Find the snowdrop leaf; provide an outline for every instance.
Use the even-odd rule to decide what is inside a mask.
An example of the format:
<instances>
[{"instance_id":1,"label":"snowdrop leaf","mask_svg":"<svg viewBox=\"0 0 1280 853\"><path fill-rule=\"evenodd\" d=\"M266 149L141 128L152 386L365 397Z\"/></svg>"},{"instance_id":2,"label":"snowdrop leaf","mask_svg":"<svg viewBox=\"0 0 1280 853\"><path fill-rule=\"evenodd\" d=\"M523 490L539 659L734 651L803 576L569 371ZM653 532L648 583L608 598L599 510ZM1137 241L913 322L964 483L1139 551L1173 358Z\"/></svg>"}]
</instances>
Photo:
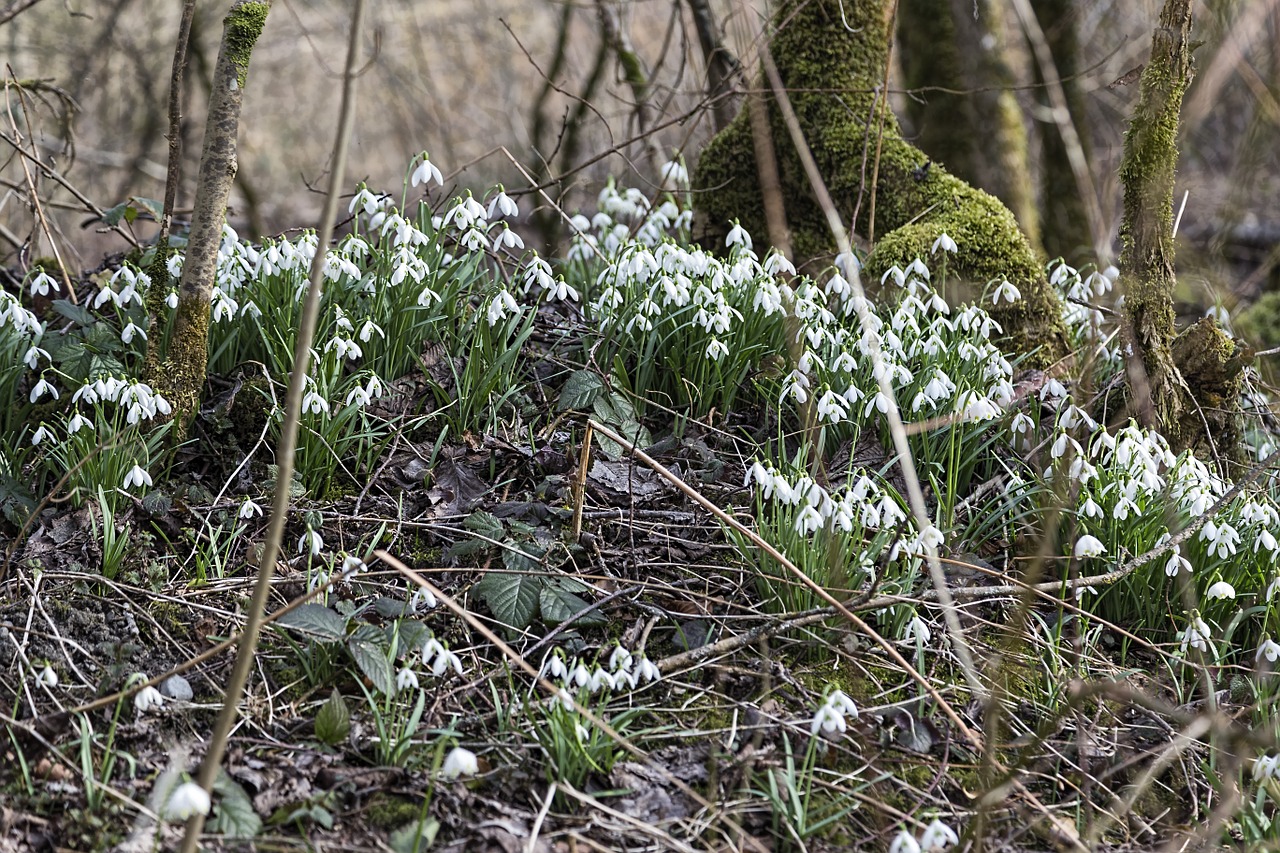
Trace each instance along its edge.
<instances>
[{"instance_id":1,"label":"snowdrop leaf","mask_svg":"<svg viewBox=\"0 0 1280 853\"><path fill-rule=\"evenodd\" d=\"M309 636L322 642L340 641L346 637L347 620L333 610L317 603L306 603L276 620L276 625L289 628Z\"/></svg>"},{"instance_id":2,"label":"snowdrop leaf","mask_svg":"<svg viewBox=\"0 0 1280 853\"><path fill-rule=\"evenodd\" d=\"M391 695L396 692L395 675L388 657L388 650L385 636L379 629L372 626L361 625L348 640L348 648L358 668L382 694Z\"/></svg>"},{"instance_id":3,"label":"snowdrop leaf","mask_svg":"<svg viewBox=\"0 0 1280 853\"><path fill-rule=\"evenodd\" d=\"M317 739L326 744L333 746L345 741L350 731L350 713L342 694L335 688L330 697L320 709L315 720L315 732Z\"/></svg>"}]
</instances>

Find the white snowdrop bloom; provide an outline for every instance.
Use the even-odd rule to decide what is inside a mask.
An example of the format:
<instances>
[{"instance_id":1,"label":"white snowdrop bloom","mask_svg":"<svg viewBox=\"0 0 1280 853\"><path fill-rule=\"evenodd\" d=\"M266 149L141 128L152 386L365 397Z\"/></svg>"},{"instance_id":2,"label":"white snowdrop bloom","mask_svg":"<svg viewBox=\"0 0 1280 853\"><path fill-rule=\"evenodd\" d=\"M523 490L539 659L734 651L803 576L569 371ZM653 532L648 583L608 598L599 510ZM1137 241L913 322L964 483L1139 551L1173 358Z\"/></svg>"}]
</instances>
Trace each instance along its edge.
<instances>
[{"instance_id":1,"label":"white snowdrop bloom","mask_svg":"<svg viewBox=\"0 0 1280 853\"><path fill-rule=\"evenodd\" d=\"M918 256L908 265L904 272L904 277L909 278L914 275L926 281L930 280L930 272L928 268Z\"/></svg>"},{"instance_id":2,"label":"white snowdrop bloom","mask_svg":"<svg viewBox=\"0 0 1280 853\"><path fill-rule=\"evenodd\" d=\"M462 747L455 747L449 752L444 761L441 770L442 775L448 779L455 779L461 776L472 776L479 772L477 756L472 752Z\"/></svg>"},{"instance_id":3,"label":"white snowdrop bloom","mask_svg":"<svg viewBox=\"0 0 1280 853\"><path fill-rule=\"evenodd\" d=\"M495 219L495 210L500 216L509 218L518 216L519 210L517 202L506 194L504 190L500 187L498 192L490 202L486 212L487 218L491 219Z\"/></svg>"},{"instance_id":4,"label":"white snowdrop bloom","mask_svg":"<svg viewBox=\"0 0 1280 853\"><path fill-rule=\"evenodd\" d=\"M751 250L753 246L752 238L736 219L732 228L726 237L725 243L726 247L731 247L737 245L741 246L747 250Z\"/></svg>"},{"instance_id":5,"label":"white snowdrop bloom","mask_svg":"<svg viewBox=\"0 0 1280 853\"><path fill-rule=\"evenodd\" d=\"M1280 645L1269 637L1265 637L1258 650L1255 659L1259 661L1264 658L1269 662L1273 663L1280 659Z\"/></svg>"},{"instance_id":6,"label":"white snowdrop bloom","mask_svg":"<svg viewBox=\"0 0 1280 853\"><path fill-rule=\"evenodd\" d=\"M163 695L153 686L148 686L143 688L135 695L133 700L136 711L140 714L146 713L153 709L159 709L163 707L164 701Z\"/></svg>"},{"instance_id":7,"label":"white snowdrop bloom","mask_svg":"<svg viewBox=\"0 0 1280 853\"><path fill-rule=\"evenodd\" d=\"M1280 778L1280 756L1261 756L1254 760L1252 768L1252 776L1255 782L1261 782L1269 778Z\"/></svg>"},{"instance_id":8,"label":"white snowdrop bloom","mask_svg":"<svg viewBox=\"0 0 1280 853\"><path fill-rule=\"evenodd\" d=\"M122 486L123 489L127 490L135 486L140 487L145 486L150 488L153 484L152 479L148 472L139 465L135 464L131 470L125 476Z\"/></svg>"},{"instance_id":9,"label":"white snowdrop bloom","mask_svg":"<svg viewBox=\"0 0 1280 853\"><path fill-rule=\"evenodd\" d=\"M428 610L433 609L438 606L438 601L432 592L425 588L418 588L414 592L410 599L410 610L414 612L425 609Z\"/></svg>"},{"instance_id":10,"label":"white snowdrop bloom","mask_svg":"<svg viewBox=\"0 0 1280 853\"><path fill-rule=\"evenodd\" d=\"M368 215L372 215L380 211L384 203L384 199L371 191L362 183L360 187L353 197L349 205L348 212L354 214L359 210Z\"/></svg>"},{"instance_id":11,"label":"white snowdrop bloom","mask_svg":"<svg viewBox=\"0 0 1280 853\"><path fill-rule=\"evenodd\" d=\"M508 247L514 249L523 249L524 245L523 241L516 232L508 227L499 228L497 235L492 242L492 248L495 253L499 252L503 247Z\"/></svg>"},{"instance_id":12,"label":"white snowdrop bloom","mask_svg":"<svg viewBox=\"0 0 1280 853\"><path fill-rule=\"evenodd\" d=\"M890 409L892 402L882 391L878 391L874 397L869 398L863 412L864 417L869 417L873 409L878 411L882 414L886 414Z\"/></svg>"},{"instance_id":13,"label":"white snowdrop bloom","mask_svg":"<svg viewBox=\"0 0 1280 853\"><path fill-rule=\"evenodd\" d=\"M1178 552L1174 551L1170 556L1165 565L1165 574L1170 577L1176 576L1180 571L1184 571L1188 573L1192 571L1191 563Z\"/></svg>"},{"instance_id":14,"label":"white snowdrop bloom","mask_svg":"<svg viewBox=\"0 0 1280 853\"><path fill-rule=\"evenodd\" d=\"M508 291L502 288L490 301L486 313L486 318L489 326L491 327L502 321L508 314L518 316L520 312L519 306Z\"/></svg>"},{"instance_id":15,"label":"white snowdrop bloom","mask_svg":"<svg viewBox=\"0 0 1280 853\"><path fill-rule=\"evenodd\" d=\"M1188 628L1178 634L1181 645L1181 652L1185 655L1189 647L1205 652L1210 651L1209 642L1211 638L1211 632L1208 626L1198 614L1192 618Z\"/></svg>"},{"instance_id":16,"label":"white snowdrop bloom","mask_svg":"<svg viewBox=\"0 0 1280 853\"><path fill-rule=\"evenodd\" d=\"M29 290L31 296L45 296L49 294L51 290L54 292L60 292L60 287L57 281L45 273L43 269L39 269L37 275L30 281Z\"/></svg>"},{"instance_id":17,"label":"white snowdrop bloom","mask_svg":"<svg viewBox=\"0 0 1280 853\"><path fill-rule=\"evenodd\" d=\"M611 690L616 689L616 680L613 674L598 666L591 674L587 687L588 691L593 694L598 692L606 687Z\"/></svg>"},{"instance_id":18,"label":"white snowdrop bloom","mask_svg":"<svg viewBox=\"0 0 1280 853\"><path fill-rule=\"evenodd\" d=\"M834 424L839 423L847 418L847 404L844 399L829 388L817 402L817 411L819 420L827 420Z\"/></svg>"},{"instance_id":19,"label":"white snowdrop bloom","mask_svg":"<svg viewBox=\"0 0 1280 853\"><path fill-rule=\"evenodd\" d=\"M782 254L774 249L766 258L762 266L765 272L774 277L780 273L792 275L796 275L796 269L792 263Z\"/></svg>"},{"instance_id":20,"label":"white snowdrop bloom","mask_svg":"<svg viewBox=\"0 0 1280 853\"><path fill-rule=\"evenodd\" d=\"M713 337L709 343L705 351L705 357L709 360L717 362L729 352L727 345L718 339Z\"/></svg>"},{"instance_id":21,"label":"white snowdrop bloom","mask_svg":"<svg viewBox=\"0 0 1280 853\"><path fill-rule=\"evenodd\" d=\"M566 688L561 688L556 695L556 699L564 710L568 712L575 712L575 701L572 694Z\"/></svg>"},{"instance_id":22,"label":"white snowdrop bloom","mask_svg":"<svg viewBox=\"0 0 1280 853\"><path fill-rule=\"evenodd\" d=\"M1078 603L1087 595L1097 595L1098 591L1096 587L1092 586L1082 586L1075 589L1075 597Z\"/></svg>"},{"instance_id":23,"label":"white snowdrop bloom","mask_svg":"<svg viewBox=\"0 0 1280 853\"><path fill-rule=\"evenodd\" d=\"M844 715L827 702L819 707L812 720L810 727L811 735L816 736L821 730L824 734L843 733L847 731L847 725Z\"/></svg>"},{"instance_id":24,"label":"white snowdrop bloom","mask_svg":"<svg viewBox=\"0 0 1280 853\"><path fill-rule=\"evenodd\" d=\"M1087 518L1101 518L1104 513L1102 509L1094 500L1092 496L1088 496L1080 511L1083 516Z\"/></svg>"},{"instance_id":25,"label":"white snowdrop bloom","mask_svg":"<svg viewBox=\"0 0 1280 853\"><path fill-rule=\"evenodd\" d=\"M37 446L43 442L52 439L54 434L42 422L32 436L32 445Z\"/></svg>"},{"instance_id":26,"label":"white snowdrop bloom","mask_svg":"<svg viewBox=\"0 0 1280 853\"><path fill-rule=\"evenodd\" d=\"M1064 400L1069 397L1069 393L1065 386L1058 380L1054 378L1050 378L1040 390L1039 396L1041 401L1049 401L1053 400L1060 401Z\"/></svg>"},{"instance_id":27,"label":"white snowdrop bloom","mask_svg":"<svg viewBox=\"0 0 1280 853\"><path fill-rule=\"evenodd\" d=\"M368 569L367 564L360 558L354 555L348 555L344 557L341 570L342 577L344 581L350 581L352 577Z\"/></svg>"},{"instance_id":28,"label":"white snowdrop bloom","mask_svg":"<svg viewBox=\"0 0 1280 853\"><path fill-rule=\"evenodd\" d=\"M794 525L797 532L806 536L811 534L821 529L824 525L824 521L820 513L812 505L806 504L801 510L797 517Z\"/></svg>"},{"instance_id":29,"label":"white snowdrop bloom","mask_svg":"<svg viewBox=\"0 0 1280 853\"><path fill-rule=\"evenodd\" d=\"M447 669L452 668L457 675L463 675L465 671L460 657L448 649L444 647L436 656L431 668L433 676L438 677L442 676Z\"/></svg>"},{"instance_id":30,"label":"white snowdrop bloom","mask_svg":"<svg viewBox=\"0 0 1280 853\"><path fill-rule=\"evenodd\" d=\"M626 649L619 644L614 649L610 656L608 663L610 670L616 672L619 670L629 671L633 665L633 657L630 651Z\"/></svg>"},{"instance_id":31,"label":"white snowdrop bloom","mask_svg":"<svg viewBox=\"0 0 1280 853\"><path fill-rule=\"evenodd\" d=\"M1085 534L1078 539L1075 545L1074 554L1076 558L1086 559L1099 557L1105 553L1106 549L1102 542L1097 538L1089 534Z\"/></svg>"},{"instance_id":32,"label":"white snowdrop bloom","mask_svg":"<svg viewBox=\"0 0 1280 853\"><path fill-rule=\"evenodd\" d=\"M926 623L917 615L912 617L911 621L906 626L903 637L903 641L908 644L915 644L926 645L931 639L931 632Z\"/></svg>"},{"instance_id":33,"label":"white snowdrop bloom","mask_svg":"<svg viewBox=\"0 0 1280 853\"><path fill-rule=\"evenodd\" d=\"M247 519L263 515L263 508L250 498L246 497L240 507L237 514L240 519Z\"/></svg>"},{"instance_id":34,"label":"white snowdrop bloom","mask_svg":"<svg viewBox=\"0 0 1280 853\"><path fill-rule=\"evenodd\" d=\"M35 677L36 683L40 686L51 688L58 684L58 677L56 673L50 666L46 665Z\"/></svg>"},{"instance_id":35,"label":"white snowdrop bloom","mask_svg":"<svg viewBox=\"0 0 1280 853\"><path fill-rule=\"evenodd\" d=\"M1011 420L1010 427L1011 431L1016 434L1021 434L1025 432L1029 435L1034 427L1034 421L1024 411L1018 411Z\"/></svg>"},{"instance_id":36,"label":"white snowdrop bloom","mask_svg":"<svg viewBox=\"0 0 1280 853\"><path fill-rule=\"evenodd\" d=\"M40 356L49 361L50 357L47 351L32 344L27 350L22 361L32 370L36 370L38 367Z\"/></svg>"},{"instance_id":37,"label":"white snowdrop bloom","mask_svg":"<svg viewBox=\"0 0 1280 853\"><path fill-rule=\"evenodd\" d=\"M982 421L994 419L1000 415L1001 411L999 407L987 397L979 395L974 392L967 392L961 397L957 407L967 421Z\"/></svg>"},{"instance_id":38,"label":"white snowdrop bloom","mask_svg":"<svg viewBox=\"0 0 1280 853\"><path fill-rule=\"evenodd\" d=\"M70 436L76 433L81 429L85 428L92 432L96 432L96 425L77 411L68 422L67 427L67 431Z\"/></svg>"},{"instance_id":39,"label":"white snowdrop bloom","mask_svg":"<svg viewBox=\"0 0 1280 853\"><path fill-rule=\"evenodd\" d=\"M661 677L661 673L657 666L647 657L642 655L636 669L637 677L646 682L658 681Z\"/></svg>"},{"instance_id":40,"label":"white snowdrop bloom","mask_svg":"<svg viewBox=\"0 0 1280 853\"><path fill-rule=\"evenodd\" d=\"M1264 547L1269 551L1275 554L1280 547L1275 536L1268 529L1264 528L1259 531L1253 546L1254 553L1257 553L1260 547Z\"/></svg>"},{"instance_id":41,"label":"white snowdrop bloom","mask_svg":"<svg viewBox=\"0 0 1280 853\"><path fill-rule=\"evenodd\" d=\"M540 677L555 678L564 680L568 674L568 670L559 650L554 648L548 655L543 664L539 672Z\"/></svg>"},{"instance_id":42,"label":"white snowdrop bloom","mask_svg":"<svg viewBox=\"0 0 1280 853\"><path fill-rule=\"evenodd\" d=\"M429 184L433 182L440 186L444 186L444 178L438 167L429 160L427 153L423 152L420 156L422 160L415 169L411 176L411 186L415 187L421 184Z\"/></svg>"},{"instance_id":43,"label":"white snowdrop bloom","mask_svg":"<svg viewBox=\"0 0 1280 853\"><path fill-rule=\"evenodd\" d=\"M810 386L810 382L807 376L799 370L793 370L783 382L782 399L785 400L789 396L800 404L804 404L809 398L808 390Z\"/></svg>"},{"instance_id":44,"label":"white snowdrop bloom","mask_svg":"<svg viewBox=\"0 0 1280 853\"><path fill-rule=\"evenodd\" d=\"M1005 279L995 290L992 300L993 304L997 305L1003 300L1011 304L1021 299L1021 295L1020 291L1015 285Z\"/></svg>"},{"instance_id":45,"label":"white snowdrop bloom","mask_svg":"<svg viewBox=\"0 0 1280 853\"><path fill-rule=\"evenodd\" d=\"M419 689L419 682L417 676L411 669L406 667L399 670L396 677L396 685L397 691L403 691L409 689Z\"/></svg>"},{"instance_id":46,"label":"white snowdrop bloom","mask_svg":"<svg viewBox=\"0 0 1280 853\"><path fill-rule=\"evenodd\" d=\"M1218 581L1210 586L1206 591L1206 597L1213 600L1234 599L1236 595L1234 587L1229 583L1225 581Z\"/></svg>"},{"instance_id":47,"label":"white snowdrop bloom","mask_svg":"<svg viewBox=\"0 0 1280 853\"><path fill-rule=\"evenodd\" d=\"M944 252L955 253L958 251L958 247L954 240L944 232L933 242L931 250L931 254L936 254L941 248Z\"/></svg>"},{"instance_id":48,"label":"white snowdrop bloom","mask_svg":"<svg viewBox=\"0 0 1280 853\"><path fill-rule=\"evenodd\" d=\"M300 538L298 542L298 549L299 553L309 553L313 556L317 555L324 549L324 542L319 532L309 528Z\"/></svg>"},{"instance_id":49,"label":"white snowdrop bloom","mask_svg":"<svg viewBox=\"0 0 1280 853\"><path fill-rule=\"evenodd\" d=\"M59 399L59 393L55 387L42 376L32 389L29 395L29 402L34 403L47 394L55 400Z\"/></svg>"},{"instance_id":50,"label":"white snowdrop bloom","mask_svg":"<svg viewBox=\"0 0 1280 853\"><path fill-rule=\"evenodd\" d=\"M163 814L166 820L175 821L185 821L196 814L207 815L211 807L210 795L198 783L187 781L176 787L168 799Z\"/></svg>"},{"instance_id":51,"label":"white snowdrop bloom","mask_svg":"<svg viewBox=\"0 0 1280 853\"><path fill-rule=\"evenodd\" d=\"M662 165L660 172L660 186L665 191L674 192L689 185L689 177L686 167L677 160L672 160Z\"/></svg>"},{"instance_id":52,"label":"white snowdrop bloom","mask_svg":"<svg viewBox=\"0 0 1280 853\"><path fill-rule=\"evenodd\" d=\"M304 413L321 414L329 414L329 404L317 391L311 390L305 396L303 401L302 408Z\"/></svg>"},{"instance_id":53,"label":"white snowdrop bloom","mask_svg":"<svg viewBox=\"0 0 1280 853\"><path fill-rule=\"evenodd\" d=\"M921 846L914 836L909 832L904 829L897 834L890 846L889 853L921 853Z\"/></svg>"},{"instance_id":54,"label":"white snowdrop bloom","mask_svg":"<svg viewBox=\"0 0 1280 853\"><path fill-rule=\"evenodd\" d=\"M953 830L935 818L926 828L920 839L920 850L924 853L931 853L931 851L944 851L959 843L959 838Z\"/></svg>"}]
</instances>

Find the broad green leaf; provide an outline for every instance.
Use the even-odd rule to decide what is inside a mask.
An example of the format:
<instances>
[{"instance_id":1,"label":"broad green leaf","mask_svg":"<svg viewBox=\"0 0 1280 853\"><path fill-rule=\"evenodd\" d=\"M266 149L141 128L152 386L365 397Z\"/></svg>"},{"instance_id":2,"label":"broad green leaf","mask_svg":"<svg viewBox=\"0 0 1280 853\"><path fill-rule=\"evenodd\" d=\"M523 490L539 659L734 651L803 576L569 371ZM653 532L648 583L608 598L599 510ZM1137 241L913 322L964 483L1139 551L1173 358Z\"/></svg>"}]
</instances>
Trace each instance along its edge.
<instances>
[{"instance_id":1,"label":"broad green leaf","mask_svg":"<svg viewBox=\"0 0 1280 853\"><path fill-rule=\"evenodd\" d=\"M475 586L475 590L485 601L494 617L513 628L522 629L531 625L539 609L539 594L545 582L541 576L495 572L489 574Z\"/></svg>"},{"instance_id":2,"label":"broad green leaf","mask_svg":"<svg viewBox=\"0 0 1280 853\"><path fill-rule=\"evenodd\" d=\"M323 642L340 641L346 637L347 621L332 609L316 603L307 603L275 620L276 625L292 629Z\"/></svg>"},{"instance_id":3,"label":"broad green leaf","mask_svg":"<svg viewBox=\"0 0 1280 853\"><path fill-rule=\"evenodd\" d=\"M399 648L402 654L411 653L421 649L428 639L432 636L432 632L421 622L410 619L403 619L393 626L388 626L388 632L393 630L398 631L399 643Z\"/></svg>"},{"instance_id":4,"label":"broad green leaf","mask_svg":"<svg viewBox=\"0 0 1280 853\"><path fill-rule=\"evenodd\" d=\"M432 817L424 821L411 823L396 830L389 837L388 844L395 853L422 853L432 846L441 826L440 822Z\"/></svg>"},{"instance_id":5,"label":"broad green leaf","mask_svg":"<svg viewBox=\"0 0 1280 853\"><path fill-rule=\"evenodd\" d=\"M576 410L586 411L605 392L605 386L602 380L596 373L586 370L577 370L570 374L560 392L557 402L557 411Z\"/></svg>"},{"instance_id":6,"label":"broad green leaf","mask_svg":"<svg viewBox=\"0 0 1280 853\"><path fill-rule=\"evenodd\" d=\"M381 630L372 626L361 625L348 640L348 647L357 666L379 691L386 695L391 695L395 692L394 673L388 657L388 648L386 638Z\"/></svg>"},{"instance_id":7,"label":"broad green leaf","mask_svg":"<svg viewBox=\"0 0 1280 853\"><path fill-rule=\"evenodd\" d=\"M517 542L509 541L505 544L511 547L504 549L502 555L505 568L513 572L525 572L536 571L542 568L541 560L545 553L544 548L532 542L527 541Z\"/></svg>"},{"instance_id":8,"label":"broad green leaf","mask_svg":"<svg viewBox=\"0 0 1280 853\"><path fill-rule=\"evenodd\" d=\"M466 517L463 523L465 529L494 540L498 540L502 537L504 532L502 522L490 513L482 510L476 510Z\"/></svg>"},{"instance_id":9,"label":"broad green leaf","mask_svg":"<svg viewBox=\"0 0 1280 853\"><path fill-rule=\"evenodd\" d=\"M261 829L262 821L256 812L252 802L243 789L224 771L220 771L212 790L219 796L215 808L215 814L209 826L210 831L235 839L253 839Z\"/></svg>"},{"instance_id":10,"label":"broad green leaf","mask_svg":"<svg viewBox=\"0 0 1280 853\"><path fill-rule=\"evenodd\" d=\"M95 316L82 305L75 304L66 299L57 299L50 304L57 313L81 326L90 326L96 322Z\"/></svg>"},{"instance_id":11,"label":"broad green leaf","mask_svg":"<svg viewBox=\"0 0 1280 853\"><path fill-rule=\"evenodd\" d=\"M342 694L335 688L330 697L320 709L315 720L315 732L317 739L326 744L333 746L345 741L350 731L350 713Z\"/></svg>"},{"instance_id":12,"label":"broad green leaf","mask_svg":"<svg viewBox=\"0 0 1280 853\"><path fill-rule=\"evenodd\" d=\"M647 429L640 424L636 418L633 406L627 398L615 392L600 397L593 402L593 410L598 420L610 426L631 443L639 447L646 447L652 444L652 437ZM612 458L617 459L624 455L623 448L616 442L597 433L596 438L604 452Z\"/></svg>"},{"instance_id":13,"label":"broad green leaf","mask_svg":"<svg viewBox=\"0 0 1280 853\"><path fill-rule=\"evenodd\" d=\"M558 625L574 615L588 608L589 604L580 597L552 582L541 589L539 598L543 623L550 625ZM592 612L575 621L575 625L584 626L605 624L606 619L598 612Z\"/></svg>"}]
</instances>

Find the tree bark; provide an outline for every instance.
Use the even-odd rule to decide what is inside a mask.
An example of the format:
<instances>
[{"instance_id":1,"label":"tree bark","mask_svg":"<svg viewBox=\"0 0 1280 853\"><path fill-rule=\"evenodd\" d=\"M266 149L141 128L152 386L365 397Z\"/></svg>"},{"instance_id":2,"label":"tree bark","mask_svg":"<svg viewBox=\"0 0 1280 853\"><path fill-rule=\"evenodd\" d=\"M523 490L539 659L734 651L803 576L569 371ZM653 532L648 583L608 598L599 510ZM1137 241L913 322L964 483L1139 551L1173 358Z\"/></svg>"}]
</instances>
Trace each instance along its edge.
<instances>
[{"instance_id":1,"label":"tree bark","mask_svg":"<svg viewBox=\"0 0 1280 853\"><path fill-rule=\"evenodd\" d=\"M1033 246L1039 245L1039 215L1028 162L1028 134L1013 90L1014 76L1007 62L1001 8L988 0L900 0L898 35L905 87L910 91L906 112L916 145L959 178L996 196L1012 211Z\"/></svg>"},{"instance_id":2,"label":"tree bark","mask_svg":"<svg viewBox=\"0 0 1280 853\"><path fill-rule=\"evenodd\" d=\"M1173 217L1173 193L1178 151L1177 139L1182 98L1194 74L1190 36L1193 0L1166 0L1153 35L1151 56L1142 73L1140 95L1126 135L1120 172L1124 198L1120 271L1124 291L1125 341L1129 367L1131 404L1149 425L1157 426L1176 450L1190 449L1237 457L1240 449L1239 398L1240 374L1249 355L1211 319L1204 319L1176 337Z\"/></svg>"},{"instance_id":3,"label":"tree bark","mask_svg":"<svg viewBox=\"0 0 1280 853\"><path fill-rule=\"evenodd\" d=\"M251 55L271 7L271 0L239 0L225 16L223 35L215 68L200 164L197 178L192 224L179 287L179 300L167 352L147 361L159 366L149 382L167 398L173 409L177 434L181 436L198 406L207 372L210 305L228 198L237 172L237 136L243 95Z\"/></svg>"},{"instance_id":4,"label":"tree bark","mask_svg":"<svg viewBox=\"0 0 1280 853\"><path fill-rule=\"evenodd\" d=\"M1010 306L1003 302L992 311L1006 332L1006 346L1014 352L1031 354L1030 364L1049 365L1068 353L1059 299L1012 213L992 196L956 178L903 138L895 118L889 113L880 127L876 93L881 87L888 58L890 0L780 0L775 15L771 52L814 156L840 212L863 235L870 231L869 194L875 193L875 231L883 234L868 260L871 272L929 257L932 241L945 232L957 242L960 251L948 261L952 273L976 283L1007 279L1017 286L1024 298ZM764 234L762 205L747 108L706 146L695 172L695 235L705 244L722 245L730 220L737 217L750 232ZM830 258L833 248L829 230L775 106L769 109L797 260Z\"/></svg>"}]
</instances>

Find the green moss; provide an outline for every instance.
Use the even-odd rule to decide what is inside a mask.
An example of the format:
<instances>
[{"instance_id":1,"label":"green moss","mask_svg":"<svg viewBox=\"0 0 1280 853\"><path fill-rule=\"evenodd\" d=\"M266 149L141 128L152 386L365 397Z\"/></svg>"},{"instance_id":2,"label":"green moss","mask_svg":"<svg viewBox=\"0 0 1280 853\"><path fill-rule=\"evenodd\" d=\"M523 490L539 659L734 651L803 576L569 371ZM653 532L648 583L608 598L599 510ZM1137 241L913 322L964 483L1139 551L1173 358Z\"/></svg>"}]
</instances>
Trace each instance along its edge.
<instances>
[{"instance_id":1,"label":"green moss","mask_svg":"<svg viewBox=\"0 0 1280 853\"><path fill-rule=\"evenodd\" d=\"M225 54L236 70L239 87L242 91L247 81L247 74L251 55L255 45L263 30L271 4L264 2L245 2L237 5L232 8L224 21L224 46Z\"/></svg>"},{"instance_id":2,"label":"green moss","mask_svg":"<svg viewBox=\"0 0 1280 853\"><path fill-rule=\"evenodd\" d=\"M367 814L371 825L381 829L394 829L416 821L421 817L422 803L385 793L376 793L370 800L367 807Z\"/></svg>"},{"instance_id":3,"label":"green moss","mask_svg":"<svg viewBox=\"0 0 1280 853\"><path fill-rule=\"evenodd\" d=\"M1003 303L992 312L1017 352L1037 352L1031 362L1044 365L1068 351L1058 296L1047 283L1040 264L1009 210L993 197L951 175L902 138L896 119L871 94L882 82L889 33L878 2L843 2L844 18L837 0L789 1L780 4L776 20L786 22L774 38L771 51L817 165L840 212L859 234L879 237L867 270L875 276L894 263L904 265L916 257L927 258L933 241L944 231L956 241L960 251L948 261L952 274L984 286L991 279L1008 279L1020 289L1024 299L1012 306ZM749 119L746 109L705 148L695 172L695 234L703 244L721 246L730 221L736 217L755 236L766 232ZM770 120L797 262L825 262L834 251L825 217L813 194L779 111L770 109ZM883 135L875 133L882 115Z\"/></svg>"},{"instance_id":4,"label":"green moss","mask_svg":"<svg viewBox=\"0 0 1280 853\"><path fill-rule=\"evenodd\" d=\"M1280 292L1268 292L1261 295L1255 303L1234 318L1233 323L1235 330L1260 349L1269 349L1280 346Z\"/></svg>"}]
</instances>

